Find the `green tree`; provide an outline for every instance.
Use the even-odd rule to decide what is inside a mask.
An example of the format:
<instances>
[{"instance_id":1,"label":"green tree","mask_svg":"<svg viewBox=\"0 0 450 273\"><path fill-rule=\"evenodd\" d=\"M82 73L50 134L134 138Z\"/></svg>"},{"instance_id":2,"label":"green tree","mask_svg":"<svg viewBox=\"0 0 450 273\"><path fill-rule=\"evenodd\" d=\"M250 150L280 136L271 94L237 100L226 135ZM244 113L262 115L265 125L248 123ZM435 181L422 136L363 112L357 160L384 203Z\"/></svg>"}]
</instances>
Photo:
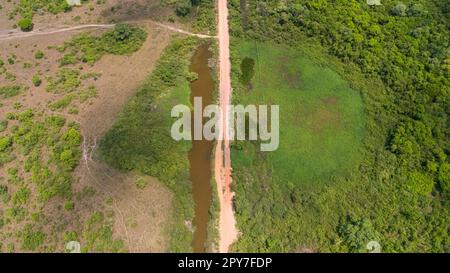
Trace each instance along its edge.
<instances>
[{"instance_id":1,"label":"green tree","mask_svg":"<svg viewBox=\"0 0 450 273\"><path fill-rule=\"evenodd\" d=\"M371 224L370 220L366 219L350 218L342 225L338 229L338 235L342 238L344 243L350 252L367 252L367 244L372 241L378 241L379 243L380 238L379 234Z\"/></svg>"},{"instance_id":2,"label":"green tree","mask_svg":"<svg viewBox=\"0 0 450 273\"><path fill-rule=\"evenodd\" d=\"M189 14L191 7L192 9L192 4L191 0L179 0L176 5L176 11L177 15L185 17L183 16L185 16Z\"/></svg>"},{"instance_id":3,"label":"green tree","mask_svg":"<svg viewBox=\"0 0 450 273\"><path fill-rule=\"evenodd\" d=\"M407 6L401 2L398 2L391 10L391 14L395 16L406 16Z\"/></svg>"}]
</instances>

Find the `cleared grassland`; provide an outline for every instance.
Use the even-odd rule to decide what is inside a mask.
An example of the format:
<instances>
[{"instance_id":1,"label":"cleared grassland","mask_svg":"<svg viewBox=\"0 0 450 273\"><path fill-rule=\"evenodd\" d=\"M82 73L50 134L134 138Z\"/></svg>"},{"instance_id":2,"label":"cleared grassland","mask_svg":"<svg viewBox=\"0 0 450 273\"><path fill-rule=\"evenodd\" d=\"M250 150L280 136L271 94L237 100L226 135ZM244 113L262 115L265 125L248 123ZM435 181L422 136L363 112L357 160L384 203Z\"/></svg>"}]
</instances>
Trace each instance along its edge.
<instances>
[{"instance_id":1,"label":"cleared grassland","mask_svg":"<svg viewBox=\"0 0 450 273\"><path fill-rule=\"evenodd\" d=\"M263 154L272 170L271 181L278 183L288 183L299 185L322 183L327 182L332 175L345 175L358 159L358 149L364 133L362 100L357 92L351 89L347 82L340 78L338 74L327 68L317 64L293 50L279 46L243 42L239 47L239 53L242 58L251 58L255 60L254 73L253 79L250 85L241 88L236 94L236 101L245 105L252 104L278 104L280 109L280 145L277 151ZM254 162L252 155L245 152L238 152L235 148L232 161L238 166L251 166Z\"/></svg>"}]
</instances>

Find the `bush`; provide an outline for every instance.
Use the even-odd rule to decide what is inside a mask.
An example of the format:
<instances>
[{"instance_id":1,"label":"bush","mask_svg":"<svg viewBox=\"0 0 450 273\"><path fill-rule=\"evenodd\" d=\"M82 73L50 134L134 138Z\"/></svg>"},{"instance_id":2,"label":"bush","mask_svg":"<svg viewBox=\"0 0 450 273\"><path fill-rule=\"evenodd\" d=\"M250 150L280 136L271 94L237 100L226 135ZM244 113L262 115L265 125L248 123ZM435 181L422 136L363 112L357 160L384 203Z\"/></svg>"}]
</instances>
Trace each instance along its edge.
<instances>
[{"instance_id":1,"label":"bush","mask_svg":"<svg viewBox=\"0 0 450 273\"><path fill-rule=\"evenodd\" d=\"M40 50L38 50L35 54L35 58L38 59L42 59L44 57L44 53Z\"/></svg>"},{"instance_id":2,"label":"bush","mask_svg":"<svg viewBox=\"0 0 450 273\"><path fill-rule=\"evenodd\" d=\"M33 85L36 87L40 86L42 82L41 77L40 79L39 75L35 74L34 76L33 74L32 81Z\"/></svg>"},{"instance_id":3,"label":"bush","mask_svg":"<svg viewBox=\"0 0 450 273\"><path fill-rule=\"evenodd\" d=\"M2 136L4 137L0 137L0 151L4 151L12 145L12 138L8 136Z\"/></svg>"},{"instance_id":4,"label":"bush","mask_svg":"<svg viewBox=\"0 0 450 273\"><path fill-rule=\"evenodd\" d=\"M18 25L22 31L31 31L33 28L33 24L31 19L27 18L22 18L24 19L19 20Z\"/></svg>"},{"instance_id":5,"label":"bush","mask_svg":"<svg viewBox=\"0 0 450 273\"><path fill-rule=\"evenodd\" d=\"M120 23L116 25L113 32L113 35L116 41L123 41L131 37L132 33L132 29L129 24Z\"/></svg>"},{"instance_id":6,"label":"bush","mask_svg":"<svg viewBox=\"0 0 450 273\"><path fill-rule=\"evenodd\" d=\"M64 166L68 169L70 170L74 168L77 164L78 162L78 158L76 158L71 150L65 150L60 154L60 158L59 159Z\"/></svg>"},{"instance_id":7,"label":"bush","mask_svg":"<svg viewBox=\"0 0 450 273\"><path fill-rule=\"evenodd\" d=\"M71 211L74 210L75 204L74 206L74 202L66 202L64 206L64 207L67 211Z\"/></svg>"}]
</instances>

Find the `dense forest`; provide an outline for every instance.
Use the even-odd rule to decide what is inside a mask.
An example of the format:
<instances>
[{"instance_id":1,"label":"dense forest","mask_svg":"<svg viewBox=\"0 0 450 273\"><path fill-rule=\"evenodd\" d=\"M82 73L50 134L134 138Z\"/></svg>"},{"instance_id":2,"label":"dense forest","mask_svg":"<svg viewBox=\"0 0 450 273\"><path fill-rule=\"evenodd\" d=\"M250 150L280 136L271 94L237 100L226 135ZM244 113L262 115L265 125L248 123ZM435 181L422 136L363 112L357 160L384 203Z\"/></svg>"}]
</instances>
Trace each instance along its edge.
<instances>
[{"instance_id":1,"label":"dense forest","mask_svg":"<svg viewBox=\"0 0 450 273\"><path fill-rule=\"evenodd\" d=\"M290 185L289 190L270 189L268 194L259 187L235 186L237 202L236 209L238 225L243 235L234 248L239 251L301 251L305 248L317 251L366 251L364 242L368 238L379 238L384 250L390 252L413 251L447 252L450 246L449 229L450 166L448 157L450 150L449 134L450 50L450 1L381 1L383 5L371 6L364 0L269 0L229 0L233 51L239 51L237 44L242 40L269 42L297 49L301 54L310 55L326 61L360 92L364 105L366 135L361 151L362 158L353 171L343 177L329 177L330 185L311 190L294 181L285 181ZM244 87L236 79L243 73L239 68L239 53L233 55L236 94L238 98ZM307 236L293 226L312 225L312 233ZM248 202L253 202L251 207L259 209L256 213L250 214L244 211ZM242 178L245 171L234 165L235 177ZM323 222L303 223L311 219L318 219L313 216L329 218ZM253 199L249 196L262 194L268 198ZM256 236L253 228L257 226L263 226ZM254 178L254 183L264 182ZM331 194L330 200L323 202ZM381 87L376 87L379 80Z\"/></svg>"}]
</instances>

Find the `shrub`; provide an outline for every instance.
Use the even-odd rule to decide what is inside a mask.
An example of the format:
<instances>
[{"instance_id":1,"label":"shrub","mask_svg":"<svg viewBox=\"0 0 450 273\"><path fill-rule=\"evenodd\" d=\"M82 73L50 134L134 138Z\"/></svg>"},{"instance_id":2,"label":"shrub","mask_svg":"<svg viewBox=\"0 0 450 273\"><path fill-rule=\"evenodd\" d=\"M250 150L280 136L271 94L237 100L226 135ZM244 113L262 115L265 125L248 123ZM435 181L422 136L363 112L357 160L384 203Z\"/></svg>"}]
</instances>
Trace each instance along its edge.
<instances>
[{"instance_id":1,"label":"shrub","mask_svg":"<svg viewBox=\"0 0 450 273\"><path fill-rule=\"evenodd\" d=\"M66 150L64 150L60 155L59 159L61 162L66 168L71 170L72 169L76 166L78 162L78 158L76 158L72 151L73 150L68 149Z\"/></svg>"},{"instance_id":2,"label":"shrub","mask_svg":"<svg viewBox=\"0 0 450 273\"><path fill-rule=\"evenodd\" d=\"M8 136L2 136L4 137L0 137L0 151L4 151L12 145L12 138Z\"/></svg>"},{"instance_id":3,"label":"shrub","mask_svg":"<svg viewBox=\"0 0 450 273\"><path fill-rule=\"evenodd\" d=\"M64 208L68 211L69 211L73 210L75 205L74 206L74 202L66 202L64 206Z\"/></svg>"},{"instance_id":4,"label":"shrub","mask_svg":"<svg viewBox=\"0 0 450 273\"><path fill-rule=\"evenodd\" d=\"M33 24L31 19L27 18L21 18L23 19L19 20L18 25L22 31L31 31L33 28Z\"/></svg>"},{"instance_id":5,"label":"shrub","mask_svg":"<svg viewBox=\"0 0 450 273\"><path fill-rule=\"evenodd\" d=\"M113 35L116 41L123 41L131 37L132 33L132 29L129 24L120 23L116 25L113 31Z\"/></svg>"},{"instance_id":6,"label":"shrub","mask_svg":"<svg viewBox=\"0 0 450 273\"><path fill-rule=\"evenodd\" d=\"M36 87L40 86L42 82L42 81L39 75L35 74L34 76L33 74L32 81L33 85Z\"/></svg>"},{"instance_id":7,"label":"shrub","mask_svg":"<svg viewBox=\"0 0 450 273\"><path fill-rule=\"evenodd\" d=\"M38 59L42 59L44 57L44 53L40 50L38 50L35 54L35 58Z\"/></svg>"}]
</instances>

